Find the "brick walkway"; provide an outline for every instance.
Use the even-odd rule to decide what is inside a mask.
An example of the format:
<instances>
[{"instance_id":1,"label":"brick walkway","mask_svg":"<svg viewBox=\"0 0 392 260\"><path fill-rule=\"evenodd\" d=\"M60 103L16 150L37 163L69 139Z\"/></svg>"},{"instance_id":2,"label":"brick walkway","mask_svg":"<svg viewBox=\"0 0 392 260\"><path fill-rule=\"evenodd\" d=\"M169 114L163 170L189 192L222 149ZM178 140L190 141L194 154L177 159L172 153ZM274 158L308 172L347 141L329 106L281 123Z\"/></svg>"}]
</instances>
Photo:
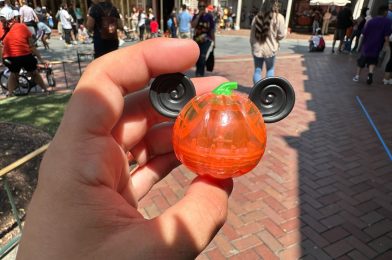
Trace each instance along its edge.
<instances>
[{"instance_id":1,"label":"brick walkway","mask_svg":"<svg viewBox=\"0 0 392 260\"><path fill-rule=\"evenodd\" d=\"M392 87L382 86L380 70L376 71L375 83L369 87L364 82L354 83L351 79L355 70L355 57L347 55L307 54L303 55L279 53L276 66L276 75L287 78L296 90L296 105L290 116L281 122L267 125L268 137L267 150L261 162L252 172L235 179L234 190L230 199L228 221L198 259L319 259L392 259L392 162L360 106L357 96L369 114L388 148L392 150ZM154 188L140 204L142 213L149 218L155 217L182 198L187 187L195 175L183 167L179 167ZM217 59L214 74L224 76L246 88L252 85L253 62L250 55ZM70 64L67 70L70 85L74 84L79 72L76 64ZM62 66L56 65L55 69L60 88L64 89Z\"/></svg>"},{"instance_id":2,"label":"brick walkway","mask_svg":"<svg viewBox=\"0 0 392 260\"><path fill-rule=\"evenodd\" d=\"M373 120L387 146L392 150L392 88L381 85L381 72L377 71L375 82L370 88L364 81L355 84L351 79L355 70L355 58L347 55L333 55L327 53L299 55L280 54L277 60L276 75L285 77L294 85L297 97L296 105L290 116L283 121L267 125L268 137L267 150L260 164L251 172L236 179L233 193L230 199L228 221L198 259L299 259L392 259L392 162L365 115L356 97L360 100ZM181 198L194 175L184 167L179 167L155 188L141 203L143 214L151 218L158 215ZM253 64L250 56L217 60L215 75L222 75L245 86L251 86Z\"/></svg>"}]
</instances>

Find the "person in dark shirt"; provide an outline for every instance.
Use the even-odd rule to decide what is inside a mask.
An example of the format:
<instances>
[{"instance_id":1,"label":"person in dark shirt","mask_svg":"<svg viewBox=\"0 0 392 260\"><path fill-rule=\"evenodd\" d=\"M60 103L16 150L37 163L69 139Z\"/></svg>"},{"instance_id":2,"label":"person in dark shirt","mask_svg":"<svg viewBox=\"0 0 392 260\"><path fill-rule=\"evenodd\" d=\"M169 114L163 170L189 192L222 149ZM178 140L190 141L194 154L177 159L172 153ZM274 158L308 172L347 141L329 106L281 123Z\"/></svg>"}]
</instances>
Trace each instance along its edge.
<instances>
[{"instance_id":1,"label":"person in dark shirt","mask_svg":"<svg viewBox=\"0 0 392 260\"><path fill-rule=\"evenodd\" d=\"M194 16L191 24L194 29L194 36L193 38L199 46L200 52L199 58L196 64L196 77L203 77L205 72L205 66L206 62L207 54L211 47L215 47L215 23L212 14L206 11L206 2L202 1L199 1L198 6L199 12Z\"/></svg>"},{"instance_id":2,"label":"person in dark shirt","mask_svg":"<svg viewBox=\"0 0 392 260\"><path fill-rule=\"evenodd\" d=\"M378 62L379 55L384 46L389 47L389 37L392 31L391 28L392 23L387 17L388 6L381 6L378 10L378 15L367 22L363 31L363 45L361 49L361 55L357 61L357 72L352 81L359 81L360 74L362 69L367 65L369 69L367 80L367 84L372 84L373 80L373 74L375 66Z\"/></svg>"},{"instance_id":3,"label":"person in dark shirt","mask_svg":"<svg viewBox=\"0 0 392 260\"><path fill-rule=\"evenodd\" d=\"M351 45L355 38L355 43L354 48L350 51L353 52L357 51L359 44L359 40L366 22L366 17L368 8L366 7L361 10L361 13L357 20L355 22L353 30L353 33L350 39Z\"/></svg>"},{"instance_id":4,"label":"person in dark shirt","mask_svg":"<svg viewBox=\"0 0 392 260\"><path fill-rule=\"evenodd\" d=\"M91 7L87 19L86 27L90 32L94 32L93 38L94 42L94 53L95 51L94 57L97 58L105 54L118 49L119 41L117 37L113 39L102 39L101 35L102 25L102 18L108 15L117 18L117 28L123 31L123 25L116 7L114 7L110 0L100 0L99 2Z\"/></svg>"},{"instance_id":5,"label":"person in dark shirt","mask_svg":"<svg viewBox=\"0 0 392 260\"><path fill-rule=\"evenodd\" d=\"M342 53L342 48L347 28L348 28L353 25L353 21L351 8L351 4L349 3L338 13L337 17L337 21L336 28L332 45L332 53L335 53L334 48L337 40L339 40L339 44L338 51Z\"/></svg>"}]
</instances>

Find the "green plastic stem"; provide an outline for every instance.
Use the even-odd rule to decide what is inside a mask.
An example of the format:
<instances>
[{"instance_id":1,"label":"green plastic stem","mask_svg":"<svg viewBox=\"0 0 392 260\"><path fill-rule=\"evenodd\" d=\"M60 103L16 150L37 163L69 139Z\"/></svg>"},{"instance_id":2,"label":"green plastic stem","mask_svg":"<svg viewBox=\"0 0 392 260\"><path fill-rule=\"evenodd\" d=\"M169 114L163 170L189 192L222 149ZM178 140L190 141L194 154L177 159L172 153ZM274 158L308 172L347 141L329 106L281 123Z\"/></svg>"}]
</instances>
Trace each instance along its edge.
<instances>
[{"instance_id":1,"label":"green plastic stem","mask_svg":"<svg viewBox=\"0 0 392 260\"><path fill-rule=\"evenodd\" d=\"M237 89L238 87L238 83L236 82L227 82L223 83L217 87L212 91L214 94L221 95L231 95L233 89Z\"/></svg>"}]
</instances>

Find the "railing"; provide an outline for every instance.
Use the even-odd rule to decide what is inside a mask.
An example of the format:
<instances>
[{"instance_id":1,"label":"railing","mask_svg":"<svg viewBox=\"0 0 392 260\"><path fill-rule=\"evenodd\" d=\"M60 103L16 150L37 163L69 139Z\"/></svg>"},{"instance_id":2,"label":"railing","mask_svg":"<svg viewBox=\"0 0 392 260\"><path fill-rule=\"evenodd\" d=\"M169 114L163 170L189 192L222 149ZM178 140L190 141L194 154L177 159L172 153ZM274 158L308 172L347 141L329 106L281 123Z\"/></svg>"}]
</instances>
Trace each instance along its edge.
<instances>
[{"instance_id":1,"label":"railing","mask_svg":"<svg viewBox=\"0 0 392 260\"><path fill-rule=\"evenodd\" d=\"M0 170L0 182L3 182L3 186L7 194L8 200L11 206L13 217L17 224L19 230L18 234L14 237L2 247L0 249L0 258L2 258L10 252L19 242L22 232L22 217L20 217L16 208L15 201L10 189L9 184L7 180L7 174L46 151L49 145L47 144L43 146L12 163L4 168Z\"/></svg>"}]
</instances>

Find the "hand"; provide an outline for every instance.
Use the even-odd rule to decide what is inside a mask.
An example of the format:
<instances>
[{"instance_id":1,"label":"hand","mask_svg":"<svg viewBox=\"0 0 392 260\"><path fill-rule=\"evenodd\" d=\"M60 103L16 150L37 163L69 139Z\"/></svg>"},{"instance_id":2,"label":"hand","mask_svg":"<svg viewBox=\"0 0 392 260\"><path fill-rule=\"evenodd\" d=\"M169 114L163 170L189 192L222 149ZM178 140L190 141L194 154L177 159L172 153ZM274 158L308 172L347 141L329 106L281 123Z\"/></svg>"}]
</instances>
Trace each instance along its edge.
<instances>
[{"instance_id":1,"label":"hand","mask_svg":"<svg viewBox=\"0 0 392 260\"><path fill-rule=\"evenodd\" d=\"M164 259L195 258L208 244L226 220L228 197L232 189L232 180L213 180L201 177L196 177L181 200L155 219L147 220L137 211L137 204L151 188L179 164L172 150L171 136L173 122L158 114L151 106L146 86L150 79L162 74L188 70L195 63L199 56L197 44L192 41L158 38L110 53L92 62L85 71L68 105L60 126L41 163L38 184L29 208L23 235L18 251L19 259L87 259L94 258L117 259ZM198 94L208 91L226 80L219 77L193 79ZM127 155L136 160L139 166L130 173Z\"/></svg>"},{"instance_id":2,"label":"hand","mask_svg":"<svg viewBox=\"0 0 392 260\"><path fill-rule=\"evenodd\" d=\"M46 65L50 63L49 61L44 59L41 59L39 60L41 64L45 64Z\"/></svg>"}]
</instances>

